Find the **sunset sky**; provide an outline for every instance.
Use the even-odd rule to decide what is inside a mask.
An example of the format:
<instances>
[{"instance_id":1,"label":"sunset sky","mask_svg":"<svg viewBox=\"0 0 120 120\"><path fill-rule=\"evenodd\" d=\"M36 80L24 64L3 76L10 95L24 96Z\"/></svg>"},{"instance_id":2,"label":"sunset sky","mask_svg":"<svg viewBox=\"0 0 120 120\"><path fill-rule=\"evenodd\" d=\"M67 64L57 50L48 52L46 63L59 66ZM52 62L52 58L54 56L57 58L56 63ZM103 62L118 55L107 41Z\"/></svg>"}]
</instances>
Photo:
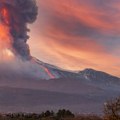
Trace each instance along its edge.
<instances>
[{"instance_id":1,"label":"sunset sky","mask_svg":"<svg viewBox=\"0 0 120 120\"><path fill-rule=\"evenodd\" d=\"M39 9L39 13L37 21L34 24L30 25L31 30L29 43L31 50L31 54L41 60L48 63L53 64L65 69L74 70L81 70L85 68L92 68L98 70L104 71L114 75L120 76L120 0L37 0Z\"/></svg>"}]
</instances>

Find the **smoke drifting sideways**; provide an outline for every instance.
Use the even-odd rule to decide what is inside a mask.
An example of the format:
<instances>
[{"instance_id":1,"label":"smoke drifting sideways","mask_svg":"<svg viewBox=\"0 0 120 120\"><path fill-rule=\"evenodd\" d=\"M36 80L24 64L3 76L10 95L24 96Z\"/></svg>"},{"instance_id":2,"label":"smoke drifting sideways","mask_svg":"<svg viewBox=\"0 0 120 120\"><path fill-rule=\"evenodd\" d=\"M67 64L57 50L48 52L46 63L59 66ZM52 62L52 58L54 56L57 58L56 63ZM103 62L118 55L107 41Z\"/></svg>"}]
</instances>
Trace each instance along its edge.
<instances>
[{"instance_id":1,"label":"smoke drifting sideways","mask_svg":"<svg viewBox=\"0 0 120 120\"><path fill-rule=\"evenodd\" d=\"M37 64L33 62L27 61L24 62L19 60L18 58L18 60L6 62L0 62L0 87L2 84L2 82L6 81L8 82L4 84L8 84L11 80L12 81L16 82L14 83L17 84L17 81L22 80L43 80L44 78L44 76L42 75L41 77L42 71L43 73L44 75L44 71L43 71L40 70L40 66ZM43 79L42 77L43 76Z\"/></svg>"},{"instance_id":2,"label":"smoke drifting sideways","mask_svg":"<svg viewBox=\"0 0 120 120\"><path fill-rule=\"evenodd\" d=\"M29 37L27 34L28 31L29 33L29 29L27 28L27 24L31 24L32 23L36 20L38 12L38 7L37 9L36 1L34 0L0 0L0 11L4 10L4 17L1 13L0 17L2 22L9 27L9 31L12 38L12 45L11 45L15 55L20 57L25 60L29 60L31 57L29 47L27 43L27 41Z\"/></svg>"}]
</instances>

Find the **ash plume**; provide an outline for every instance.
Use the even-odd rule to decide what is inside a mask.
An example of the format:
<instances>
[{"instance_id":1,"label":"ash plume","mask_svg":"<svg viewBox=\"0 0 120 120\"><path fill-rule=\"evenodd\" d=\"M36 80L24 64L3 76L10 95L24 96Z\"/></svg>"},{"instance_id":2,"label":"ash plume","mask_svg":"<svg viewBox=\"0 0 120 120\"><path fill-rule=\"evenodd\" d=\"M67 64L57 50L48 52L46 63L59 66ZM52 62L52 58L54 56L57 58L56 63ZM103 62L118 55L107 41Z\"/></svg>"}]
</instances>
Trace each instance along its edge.
<instances>
[{"instance_id":1,"label":"ash plume","mask_svg":"<svg viewBox=\"0 0 120 120\"><path fill-rule=\"evenodd\" d=\"M27 41L29 37L27 34L28 31L29 33L29 29L27 28L27 24L31 24L32 23L36 20L38 9L36 3L36 1L34 0L0 0L0 12L4 7L6 11L7 9L7 15L6 19L2 18L1 14L0 17L0 18L4 23L5 24L9 27L9 31L11 35L13 40L12 41L12 45L15 55L17 55L21 57L22 59L29 60L31 57L29 47L27 43Z\"/></svg>"}]
</instances>

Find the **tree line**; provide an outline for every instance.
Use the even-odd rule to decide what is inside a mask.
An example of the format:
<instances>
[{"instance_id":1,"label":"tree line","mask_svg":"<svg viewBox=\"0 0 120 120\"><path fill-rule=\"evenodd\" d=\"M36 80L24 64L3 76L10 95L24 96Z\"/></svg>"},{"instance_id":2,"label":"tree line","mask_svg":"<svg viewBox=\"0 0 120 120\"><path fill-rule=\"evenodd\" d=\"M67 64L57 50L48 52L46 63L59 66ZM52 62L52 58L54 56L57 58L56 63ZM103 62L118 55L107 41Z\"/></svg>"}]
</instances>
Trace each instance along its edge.
<instances>
[{"instance_id":1,"label":"tree line","mask_svg":"<svg viewBox=\"0 0 120 120\"><path fill-rule=\"evenodd\" d=\"M12 113L4 114L0 114L0 120L120 120L120 97L114 100L108 101L104 104L104 114L103 116L91 115L75 115L69 110L61 109L56 112L51 111L47 110L46 112L43 112L39 114L33 113Z\"/></svg>"}]
</instances>

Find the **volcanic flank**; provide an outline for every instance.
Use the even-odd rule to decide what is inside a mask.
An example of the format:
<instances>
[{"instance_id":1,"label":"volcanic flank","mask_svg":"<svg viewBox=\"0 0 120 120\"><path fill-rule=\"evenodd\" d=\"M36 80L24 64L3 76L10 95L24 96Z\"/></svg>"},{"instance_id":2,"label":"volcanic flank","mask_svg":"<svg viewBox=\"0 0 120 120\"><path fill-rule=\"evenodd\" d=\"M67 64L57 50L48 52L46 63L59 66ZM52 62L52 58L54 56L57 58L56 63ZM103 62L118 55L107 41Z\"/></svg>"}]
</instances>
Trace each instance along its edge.
<instances>
[{"instance_id":1,"label":"volcanic flank","mask_svg":"<svg viewBox=\"0 0 120 120\"><path fill-rule=\"evenodd\" d=\"M37 15L37 11L38 9L35 0L12 0L12 2L9 0L0 0L0 42L4 44L1 44L1 49L7 49L11 50L15 55L20 57L25 60L29 60L31 57L29 47L27 43L27 41L29 37L27 34L27 32L30 30L27 28L27 24L32 23L36 20ZM4 43L2 42L4 39ZM3 47L4 45L4 48Z\"/></svg>"}]
</instances>

